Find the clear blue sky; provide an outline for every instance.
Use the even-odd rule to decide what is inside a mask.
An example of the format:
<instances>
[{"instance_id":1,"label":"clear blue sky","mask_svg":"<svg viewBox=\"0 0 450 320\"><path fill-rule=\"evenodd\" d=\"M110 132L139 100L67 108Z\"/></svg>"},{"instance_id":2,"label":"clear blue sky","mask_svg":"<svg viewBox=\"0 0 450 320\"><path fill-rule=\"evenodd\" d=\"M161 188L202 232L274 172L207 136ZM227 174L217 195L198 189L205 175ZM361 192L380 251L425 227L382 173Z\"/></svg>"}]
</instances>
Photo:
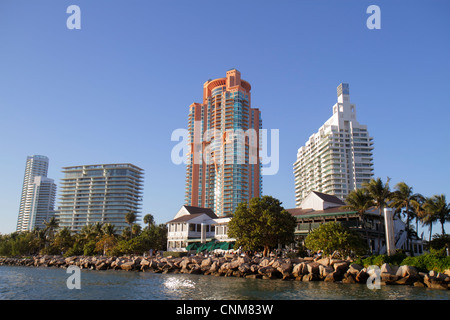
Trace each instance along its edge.
<instances>
[{"instance_id":1,"label":"clear blue sky","mask_svg":"<svg viewBox=\"0 0 450 320\"><path fill-rule=\"evenodd\" d=\"M331 109L336 100L336 88L342 81L350 84L351 101L356 104L358 119L374 138L374 159L375 177L392 177L392 184L404 181L426 196L444 193L450 201L450 126L450 1L316 1L221 1L201 0L140 1L82 0L38 1L4 0L0 4L0 166L2 170L0 188L0 233L9 233L15 230L26 157L35 153L50 157L49 177L59 183L62 166L86 164L130 162L145 169L143 213L152 213L159 224L170 220L184 202L185 166L171 163L170 153L175 143L170 140L172 130L186 127L188 107L192 102L201 102L203 83L210 78L224 77L228 69L237 68L252 87L252 106L262 110L263 128L280 130L280 169L277 175L263 177L263 192L281 200L286 208L295 207L292 166L298 149L333 114ZM81 30L70 30L66 28L67 6L75 4L81 8ZM368 30L366 8L373 3L381 7L381 30ZM440 232L440 225L434 225L434 231Z\"/></svg>"}]
</instances>

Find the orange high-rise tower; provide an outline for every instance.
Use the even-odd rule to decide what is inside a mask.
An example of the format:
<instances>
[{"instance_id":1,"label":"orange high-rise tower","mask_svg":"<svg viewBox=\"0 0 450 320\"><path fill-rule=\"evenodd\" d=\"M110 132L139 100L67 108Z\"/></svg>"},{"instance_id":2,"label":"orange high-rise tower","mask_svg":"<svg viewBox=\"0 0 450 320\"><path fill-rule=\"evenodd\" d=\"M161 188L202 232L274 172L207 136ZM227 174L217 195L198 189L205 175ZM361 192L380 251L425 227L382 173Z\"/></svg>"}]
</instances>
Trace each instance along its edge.
<instances>
[{"instance_id":1,"label":"orange high-rise tower","mask_svg":"<svg viewBox=\"0 0 450 320\"><path fill-rule=\"evenodd\" d=\"M261 196L262 188L262 182L260 174L261 168L259 152L259 131L261 127L261 115L259 110L251 107L251 85L246 81L242 80L240 72L234 69L227 71L226 77L207 81L203 87L203 103L194 103L190 105L188 123L190 151L188 155L188 161L186 179L185 204L188 205L213 209L217 216L225 216L233 213L240 202L248 202L251 198Z\"/></svg>"}]
</instances>

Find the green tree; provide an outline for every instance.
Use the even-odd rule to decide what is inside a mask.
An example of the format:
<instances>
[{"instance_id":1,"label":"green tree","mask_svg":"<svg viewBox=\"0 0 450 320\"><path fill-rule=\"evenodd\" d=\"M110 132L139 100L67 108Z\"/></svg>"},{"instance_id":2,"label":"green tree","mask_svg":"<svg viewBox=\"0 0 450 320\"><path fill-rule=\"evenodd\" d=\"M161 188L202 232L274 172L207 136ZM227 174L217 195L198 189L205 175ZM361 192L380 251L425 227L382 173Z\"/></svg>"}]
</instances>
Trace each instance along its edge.
<instances>
[{"instance_id":1,"label":"green tree","mask_svg":"<svg viewBox=\"0 0 450 320\"><path fill-rule=\"evenodd\" d=\"M131 231L134 236L136 236L140 234L141 233L141 229L142 229L140 225L138 224L133 224L132 227Z\"/></svg>"},{"instance_id":2,"label":"green tree","mask_svg":"<svg viewBox=\"0 0 450 320\"><path fill-rule=\"evenodd\" d=\"M421 218L423 225L430 227L429 228L429 241L431 241L432 235L432 229L433 223L435 223L438 219L436 214L435 205L434 199L431 197L427 197L429 198L426 198L422 206L424 210L422 214L422 220Z\"/></svg>"},{"instance_id":3,"label":"green tree","mask_svg":"<svg viewBox=\"0 0 450 320\"><path fill-rule=\"evenodd\" d=\"M383 183L380 177L376 179L372 179L368 182L364 182L362 185L367 191L372 198L374 202L375 206L379 211L380 225L380 229L382 225L382 218L383 210L387 205L387 203L391 195L390 189L389 188L389 184L390 178L388 178L386 183ZM379 230L378 235L378 254L381 248L381 230Z\"/></svg>"},{"instance_id":4,"label":"green tree","mask_svg":"<svg viewBox=\"0 0 450 320\"><path fill-rule=\"evenodd\" d=\"M270 196L264 196L261 198L252 198L249 203L244 202L239 204L233 215L233 217L230 221L228 227L228 232L229 236L236 239L235 247L241 246L245 249L250 250L256 250L262 247L264 248L263 256L267 256L270 248L279 245L291 244L294 240L294 233L296 225L296 219L282 207L280 201Z\"/></svg>"},{"instance_id":5,"label":"green tree","mask_svg":"<svg viewBox=\"0 0 450 320\"><path fill-rule=\"evenodd\" d=\"M365 230L366 236L367 241L369 242L368 232L365 221L365 215L366 211L375 206L375 204L372 198L366 189L361 188L351 191L347 196L345 201L346 205L342 207L345 209L357 211L359 215Z\"/></svg>"},{"instance_id":6,"label":"green tree","mask_svg":"<svg viewBox=\"0 0 450 320\"><path fill-rule=\"evenodd\" d=\"M450 221L450 203L446 203L446 196L443 194L439 195L434 195L426 204L426 209L428 209L430 213L435 219L435 221L439 221L441 224L442 231L442 235L445 235L445 231L444 226L445 222L446 222Z\"/></svg>"},{"instance_id":7,"label":"green tree","mask_svg":"<svg viewBox=\"0 0 450 320\"><path fill-rule=\"evenodd\" d=\"M153 215L149 214L146 214L143 218L144 225L145 224L147 224L147 228L150 229L151 225L154 225L155 223Z\"/></svg>"},{"instance_id":8,"label":"green tree","mask_svg":"<svg viewBox=\"0 0 450 320\"><path fill-rule=\"evenodd\" d=\"M48 240L51 241L54 239L55 232L59 225L55 217L51 217L49 221L46 221L44 222L45 226L45 230Z\"/></svg>"},{"instance_id":9,"label":"green tree","mask_svg":"<svg viewBox=\"0 0 450 320\"><path fill-rule=\"evenodd\" d=\"M359 255L365 254L369 248L366 242L360 235L347 228L338 222L330 222L321 225L309 233L305 240L305 246L312 251L322 250L325 255L330 255L337 250L342 256L347 256L353 253Z\"/></svg>"},{"instance_id":10,"label":"green tree","mask_svg":"<svg viewBox=\"0 0 450 320\"><path fill-rule=\"evenodd\" d=\"M52 244L53 248L54 246L58 252L63 254L73 247L75 240L71 233L70 229L67 227L63 227L65 228L60 229L56 235L56 236Z\"/></svg>"},{"instance_id":11,"label":"green tree","mask_svg":"<svg viewBox=\"0 0 450 320\"><path fill-rule=\"evenodd\" d=\"M415 218L416 222L416 233L418 234L419 227L419 223L425 215L425 210L423 206L427 198L421 195L416 198L411 200L411 206L413 211L412 216Z\"/></svg>"},{"instance_id":12,"label":"green tree","mask_svg":"<svg viewBox=\"0 0 450 320\"><path fill-rule=\"evenodd\" d=\"M129 224L131 233L131 238L132 236L132 226L135 222L137 220L137 216L134 212L130 211L125 216L125 222Z\"/></svg>"},{"instance_id":13,"label":"green tree","mask_svg":"<svg viewBox=\"0 0 450 320\"><path fill-rule=\"evenodd\" d=\"M118 239L116 233L116 229L114 225L109 223L105 223L102 227L101 231L102 235L96 245L96 250L100 252L100 251L103 252L103 255L107 255L113 250L116 245L118 241Z\"/></svg>"},{"instance_id":14,"label":"green tree","mask_svg":"<svg viewBox=\"0 0 450 320\"><path fill-rule=\"evenodd\" d=\"M396 191L392 192L390 198L391 202L389 206L396 209L397 211L401 211L403 208L407 218L406 222L405 229L407 236L407 245L408 251L412 251L411 248L411 243L410 222L412 202L413 200L416 201L422 197L422 195L413 192L413 188L409 186L405 182L401 182L395 185Z\"/></svg>"}]
</instances>

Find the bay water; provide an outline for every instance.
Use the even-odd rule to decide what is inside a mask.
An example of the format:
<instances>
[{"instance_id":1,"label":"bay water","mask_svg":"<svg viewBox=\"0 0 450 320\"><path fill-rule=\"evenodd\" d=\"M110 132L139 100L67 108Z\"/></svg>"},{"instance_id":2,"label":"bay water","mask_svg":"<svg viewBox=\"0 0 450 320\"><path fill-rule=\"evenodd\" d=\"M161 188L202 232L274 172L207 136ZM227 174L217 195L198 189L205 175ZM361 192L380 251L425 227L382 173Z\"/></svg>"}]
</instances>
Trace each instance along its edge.
<instances>
[{"instance_id":1,"label":"bay water","mask_svg":"<svg viewBox=\"0 0 450 320\"><path fill-rule=\"evenodd\" d=\"M381 300L450 300L450 290L436 290L406 286L383 286L379 289L372 290L361 284L351 284L291 281L252 279L184 274L163 274L157 273L113 270L99 271L82 269L80 276L81 289L69 289L66 282L71 275L66 269L30 267L0 266L0 300Z\"/></svg>"}]
</instances>

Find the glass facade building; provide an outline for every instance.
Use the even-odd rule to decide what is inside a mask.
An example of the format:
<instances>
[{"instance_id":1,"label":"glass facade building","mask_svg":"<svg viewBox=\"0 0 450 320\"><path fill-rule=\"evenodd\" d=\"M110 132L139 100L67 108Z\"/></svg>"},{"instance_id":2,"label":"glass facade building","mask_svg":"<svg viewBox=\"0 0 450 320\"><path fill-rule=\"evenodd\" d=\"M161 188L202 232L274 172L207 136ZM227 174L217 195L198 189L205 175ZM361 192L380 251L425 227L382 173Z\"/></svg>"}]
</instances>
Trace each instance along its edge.
<instances>
[{"instance_id":1,"label":"glass facade building","mask_svg":"<svg viewBox=\"0 0 450 320\"><path fill-rule=\"evenodd\" d=\"M189 108L188 124L190 152L188 154L188 162L186 176L185 205L212 209L217 216L223 216L233 213L240 202L248 202L251 198L261 196L262 182L260 174L261 167L259 155L259 133L262 123L259 109L251 108L251 85L246 81L241 79L240 72L235 69L227 71L226 77L207 81L204 85L203 92L203 103L192 103Z\"/></svg>"},{"instance_id":2,"label":"glass facade building","mask_svg":"<svg viewBox=\"0 0 450 320\"><path fill-rule=\"evenodd\" d=\"M83 226L89 224L102 223L100 224L109 223L115 225L117 231L121 232L125 227L129 226L125 220L125 215L130 212L135 213L139 219L141 211L143 175L143 170L135 165L129 164L101 164L99 165L88 165L69 167L63 168L64 177L61 182L59 198L59 211L58 218L60 227L67 227L75 231L80 231Z\"/></svg>"}]
</instances>

